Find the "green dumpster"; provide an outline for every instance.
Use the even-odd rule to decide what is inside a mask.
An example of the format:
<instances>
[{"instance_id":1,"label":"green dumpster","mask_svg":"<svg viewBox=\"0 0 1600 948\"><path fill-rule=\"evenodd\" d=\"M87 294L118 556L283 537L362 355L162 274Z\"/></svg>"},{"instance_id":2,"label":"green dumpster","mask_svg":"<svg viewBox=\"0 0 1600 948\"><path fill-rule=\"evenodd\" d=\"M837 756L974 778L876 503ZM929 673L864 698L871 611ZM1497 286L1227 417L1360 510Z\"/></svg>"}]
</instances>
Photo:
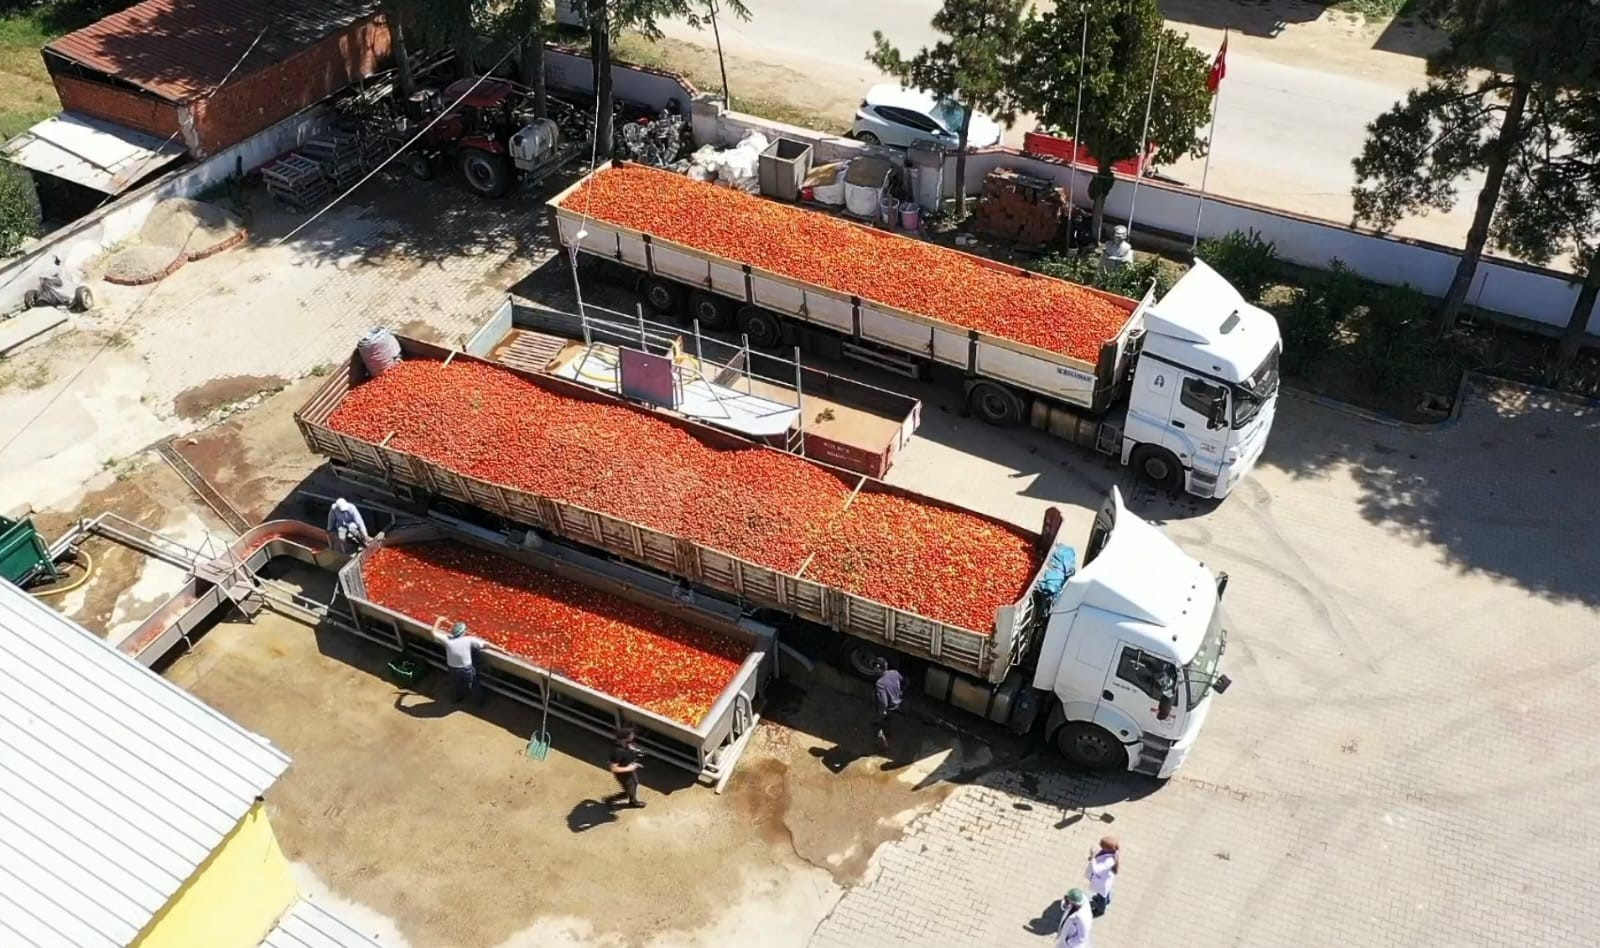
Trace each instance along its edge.
<instances>
[{"instance_id":1,"label":"green dumpster","mask_svg":"<svg viewBox=\"0 0 1600 948\"><path fill-rule=\"evenodd\" d=\"M57 573L51 560L48 549L30 518L14 520L0 515L0 578L21 586L41 576L56 577Z\"/></svg>"}]
</instances>

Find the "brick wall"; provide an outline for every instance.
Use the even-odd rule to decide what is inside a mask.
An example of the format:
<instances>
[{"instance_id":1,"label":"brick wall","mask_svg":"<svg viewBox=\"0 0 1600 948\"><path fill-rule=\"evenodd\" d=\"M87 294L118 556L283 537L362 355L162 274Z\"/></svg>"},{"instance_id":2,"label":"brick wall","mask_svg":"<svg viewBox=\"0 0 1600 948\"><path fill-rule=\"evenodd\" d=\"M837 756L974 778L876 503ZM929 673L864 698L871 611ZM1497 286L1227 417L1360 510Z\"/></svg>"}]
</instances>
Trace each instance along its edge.
<instances>
[{"instance_id":1,"label":"brick wall","mask_svg":"<svg viewBox=\"0 0 1600 948\"><path fill-rule=\"evenodd\" d=\"M230 82L212 98L191 105L201 155L213 154L246 138L355 81L378 71L388 61L390 46L386 21L379 16L357 23L284 61Z\"/></svg>"},{"instance_id":2,"label":"brick wall","mask_svg":"<svg viewBox=\"0 0 1600 948\"><path fill-rule=\"evenodd\" d=\"M63 75L53 75L52 79L63 109L101 118L163 138L178 132L178 106L150 95Z\"/></svg>"}]
</instances>

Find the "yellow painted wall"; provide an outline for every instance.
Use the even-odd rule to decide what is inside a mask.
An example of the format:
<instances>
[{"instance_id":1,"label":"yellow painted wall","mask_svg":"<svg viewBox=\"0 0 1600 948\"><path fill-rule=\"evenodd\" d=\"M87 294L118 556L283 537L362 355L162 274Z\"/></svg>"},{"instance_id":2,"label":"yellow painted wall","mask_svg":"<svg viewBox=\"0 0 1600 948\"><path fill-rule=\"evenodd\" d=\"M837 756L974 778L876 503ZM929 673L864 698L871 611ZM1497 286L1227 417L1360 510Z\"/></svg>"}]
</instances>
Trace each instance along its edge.
<instances>
[{"instance_id":1,"label":"yellow painted wall","mask_svg":"<svg viewBox=\"0 0 1600 948\"><path fill-rule=\"evenodd\" d=\"M256 948L298 895L289 867L269 823L263 803L258 802L132 943L131 948Z\"/></svg>"}]
</instances>

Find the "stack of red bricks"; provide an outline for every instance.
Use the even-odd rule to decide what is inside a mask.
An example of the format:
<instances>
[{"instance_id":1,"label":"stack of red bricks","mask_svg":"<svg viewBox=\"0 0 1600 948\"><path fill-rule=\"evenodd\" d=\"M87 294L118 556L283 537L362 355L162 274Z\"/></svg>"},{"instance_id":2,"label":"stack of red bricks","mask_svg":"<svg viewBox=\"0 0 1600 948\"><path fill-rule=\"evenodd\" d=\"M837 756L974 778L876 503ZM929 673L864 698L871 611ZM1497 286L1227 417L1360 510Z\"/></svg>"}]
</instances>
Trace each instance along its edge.
<instances>
[{"instance_id":1,"label":"stack of red bricks","mask_svg":"<svg viewBox=\"0 0 1600 948\"><path fill-rule=\"evenodd\" d=\"M1062 190L1050 180L1022 174L1003 168L989 172L985 179L972 229L989 237L1029 246L1043 245L1052 242L1058 233L1065 214L1066 201Z\"/></svg>"}]
</instances>

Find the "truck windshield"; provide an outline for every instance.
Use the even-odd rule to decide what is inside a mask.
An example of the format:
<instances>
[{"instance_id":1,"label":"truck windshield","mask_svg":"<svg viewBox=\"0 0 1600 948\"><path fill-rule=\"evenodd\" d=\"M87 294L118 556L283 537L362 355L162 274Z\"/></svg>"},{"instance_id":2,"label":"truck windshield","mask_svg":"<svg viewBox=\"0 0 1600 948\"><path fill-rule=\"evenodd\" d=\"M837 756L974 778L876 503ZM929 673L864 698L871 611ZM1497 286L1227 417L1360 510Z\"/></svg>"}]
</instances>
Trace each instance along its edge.
<instances>
[{"instance_id":1,"label":"truck windshield","mask_svg":"<svg viewBox=\"0 0 1600 948\"><path fill-rule=\"evenodd\" d=\"M1209 693L1217 677L1221 658L1226 646L1225 620L1221 604L1218 603L1205 636L1195 656L1184 668L1188 695L1188 709L1192 710L1199 706Z\"/></svg>"},{"instance_id":2,"label":"truck windshield","mask_svg":"<svg viewBox=\"0 0 1600 948\"><path fill-rule=\"evenodd\" d=\"M1279 368L1280 348L1275 345L1262 364L1243 382L1233 386L1234 417L1232 426L1236 429L1243 427L1256 417L1267 402L1276 395L1279 384Z\"/></svg>"}]
</instances>

